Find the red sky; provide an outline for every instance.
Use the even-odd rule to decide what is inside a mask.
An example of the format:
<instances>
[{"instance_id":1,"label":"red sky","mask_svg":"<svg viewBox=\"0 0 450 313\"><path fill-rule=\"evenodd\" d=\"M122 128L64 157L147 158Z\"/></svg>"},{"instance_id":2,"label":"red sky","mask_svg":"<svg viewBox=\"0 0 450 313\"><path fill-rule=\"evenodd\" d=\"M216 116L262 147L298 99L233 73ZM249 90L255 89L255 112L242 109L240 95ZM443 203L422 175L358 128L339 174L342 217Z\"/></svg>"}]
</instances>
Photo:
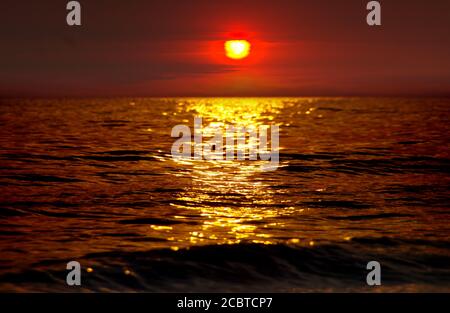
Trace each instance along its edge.
<instances>
[{"instance_id":1,"label":"red sky","mask_svg":"<svg viewBox=\"0 0 450 313\"><path fill-rule=\"evenodd\" d=\"M380 95L450 95L450 0L400 0L382 1L382 27L369 27L366 23L366 0L324 1L281 0L273 1L256 0L224 1L217 0L201 1L148 1L80 0L82 7L82 27L70 27L66 25L66 0L2 0L0 4L0 96L287 96ZM252 44L252 51L249 57L239 62L224 58L223 43L234 32L242 33Z\"/></svg>"}]
</instances>

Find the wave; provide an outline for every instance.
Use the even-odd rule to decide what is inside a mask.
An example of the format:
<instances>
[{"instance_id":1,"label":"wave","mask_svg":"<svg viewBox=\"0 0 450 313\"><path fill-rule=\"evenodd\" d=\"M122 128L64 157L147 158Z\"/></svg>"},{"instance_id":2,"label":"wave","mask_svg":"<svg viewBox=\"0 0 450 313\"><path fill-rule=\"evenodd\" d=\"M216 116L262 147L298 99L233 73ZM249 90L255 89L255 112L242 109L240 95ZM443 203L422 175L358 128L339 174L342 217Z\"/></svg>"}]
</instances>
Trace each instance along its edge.
<instances>
[{"instance_id":1,"label":"wave","mask_svg":"<svg viewBox=\"0 0 450 313\"><path fill-rule=\"evenodd\" d=\"M387 290L402 290L413 284L418 291L428 291L438 287L442 290L450 290L450 257L448 253L441 253L439 249L443 249L448 252L450 243L445 241L403 240L382 237L380 238L356 238L349 242L326 244L310 247L283 244L269 245L246 243L231 245L217 245L197 246L176 251L165 249L135 252L114 251L90 254L78 259L83 269L81 291L196 292L252 291L257 292L324 291L371 291L366 284L367 262L374 260L380 262L382 269L382 286ZM35 264L34 269L0 276L3 290L10 284L14 284L15 291L73 291L65 286L65 264L61 261L49 260ZM383 254L377 254L377 247L383 247Z\"/></svg>"}]
</instances>

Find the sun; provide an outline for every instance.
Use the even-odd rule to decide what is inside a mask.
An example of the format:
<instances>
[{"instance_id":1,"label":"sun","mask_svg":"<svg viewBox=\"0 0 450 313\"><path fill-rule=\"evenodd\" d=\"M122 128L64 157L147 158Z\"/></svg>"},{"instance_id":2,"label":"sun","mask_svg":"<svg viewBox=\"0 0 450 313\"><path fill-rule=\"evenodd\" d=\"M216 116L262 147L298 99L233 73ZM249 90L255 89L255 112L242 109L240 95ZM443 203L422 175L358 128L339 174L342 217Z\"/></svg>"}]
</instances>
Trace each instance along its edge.
<instances>
[{"instance_id":1,"label":"sun","mask_svg":"<svg viewBox=\"0 0 450 313\"><path fill-rule=\"evenodd\" d=\"M224 45L226 56L232 59L242 59L246 58L249 54L250 52L251 44L246 40L228 40L230 41L226 41Z\"/></svg>"}]
</instances>

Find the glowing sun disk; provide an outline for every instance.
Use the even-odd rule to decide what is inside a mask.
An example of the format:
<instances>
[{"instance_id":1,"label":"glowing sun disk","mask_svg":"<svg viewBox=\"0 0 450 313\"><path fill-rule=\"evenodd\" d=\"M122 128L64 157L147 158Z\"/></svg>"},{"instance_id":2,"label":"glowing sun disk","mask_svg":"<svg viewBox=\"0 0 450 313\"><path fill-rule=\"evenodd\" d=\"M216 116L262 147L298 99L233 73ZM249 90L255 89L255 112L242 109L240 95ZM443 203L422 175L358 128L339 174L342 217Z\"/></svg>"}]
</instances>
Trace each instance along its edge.
<instances>
[{"instance_id":1,"label":"glowing sun disk","mask_svg":"<svg viewBox=\"0 0 450 313\"><path fill-rule=\"evenodd\" d=\"M251 47L250 43L246 40L228 40L230 41L226 41L224 46L225 48L226 56L232 59L242 59L248 56L250 52L250 47Z\"/></svg>"}]
</instances>

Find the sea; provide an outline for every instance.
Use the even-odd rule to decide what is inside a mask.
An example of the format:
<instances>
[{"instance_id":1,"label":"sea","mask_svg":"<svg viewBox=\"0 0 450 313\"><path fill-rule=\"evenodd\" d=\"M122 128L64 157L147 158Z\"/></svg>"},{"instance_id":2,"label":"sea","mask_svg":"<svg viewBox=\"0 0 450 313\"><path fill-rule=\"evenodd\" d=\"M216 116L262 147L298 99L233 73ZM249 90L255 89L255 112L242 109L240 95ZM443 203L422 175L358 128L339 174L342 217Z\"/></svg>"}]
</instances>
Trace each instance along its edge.
<instances>
[{"instance_id":1,"label":"sea","mask_svg":"<svg viewBox=\"0 0 450 313\"><path fill-rule=\"evenodd\" d=\"M450 98L358 97L278 97L274 98L100 98L0 99L0 292L11 292L450 292L450 122ZM262 126L278 125L279 131L279 164L270 170L262 170L263 160L181 160L172 158L171 149L177 138L170 136L175 125L185 125L193 130L195 117L201 117L205 129L219 129L229 125ZM81 286L69 286L67 264L73 260L80 264ZM368 285L371 260L379 263L381 285Z\"/></svg>"}]
</instances>

